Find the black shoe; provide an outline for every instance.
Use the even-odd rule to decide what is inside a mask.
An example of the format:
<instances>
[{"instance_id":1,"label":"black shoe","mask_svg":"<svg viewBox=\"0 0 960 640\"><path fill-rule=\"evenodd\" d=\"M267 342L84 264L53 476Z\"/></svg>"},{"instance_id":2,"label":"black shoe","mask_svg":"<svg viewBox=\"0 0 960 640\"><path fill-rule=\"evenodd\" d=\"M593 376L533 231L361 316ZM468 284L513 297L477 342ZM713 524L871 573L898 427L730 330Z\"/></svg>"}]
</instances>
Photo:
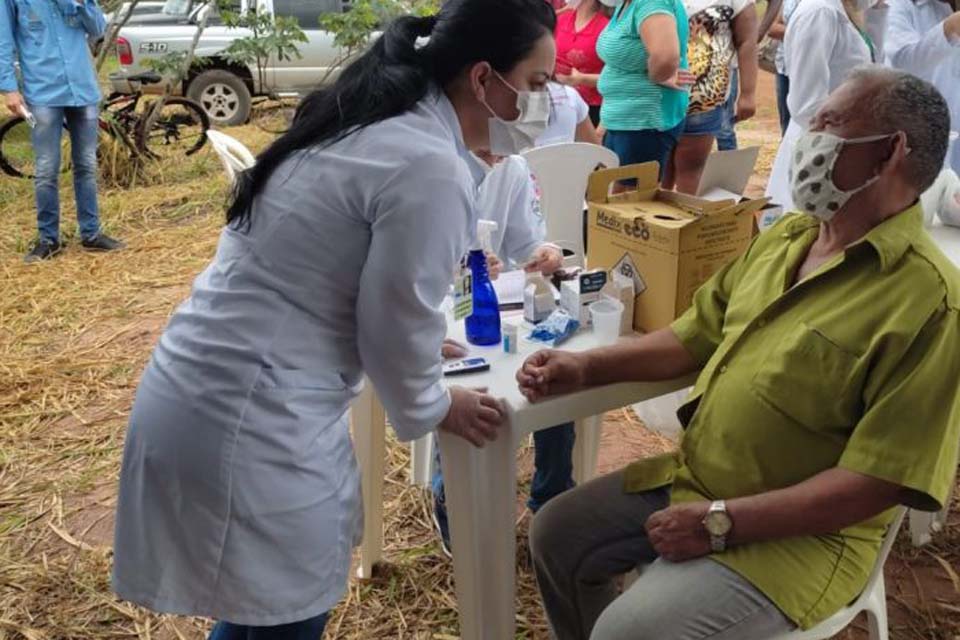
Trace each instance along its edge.
<instances>
[{"instance_id":1,"label":"black shoe","mask_svg":"<svg viewBox=\"0 0 960 640\"><path fill-rule=\"evenodd\" d=\"M440 538L442 551L447 557L452 558L452 554L447 513L445 503L435 496L434 501L433 522Z\"/></svg>"},{"instance_id":2,"label":"black shoe","mask_svg":"<svg viewBox=\"0 0 960 640\"><path fill-rule=\"evenodd\" d=\"M56 256L63 250L65 245L59 241L39 240L28 254L25 255L24 260L25 263L33 263L49 259Z\"/></svg>"},{"instance_id":3,"label":"black shoe","mask_svg":"<svg viewBox=\"0 0 960 640\"><path fill-rule=\"evenodd\" d=\"M85 249L93 251L111 251L123 249L126 247L125 243L111 238L105 234L101 233L91 239L82 241L82 245Z\"/></svg>"}]
</instances>

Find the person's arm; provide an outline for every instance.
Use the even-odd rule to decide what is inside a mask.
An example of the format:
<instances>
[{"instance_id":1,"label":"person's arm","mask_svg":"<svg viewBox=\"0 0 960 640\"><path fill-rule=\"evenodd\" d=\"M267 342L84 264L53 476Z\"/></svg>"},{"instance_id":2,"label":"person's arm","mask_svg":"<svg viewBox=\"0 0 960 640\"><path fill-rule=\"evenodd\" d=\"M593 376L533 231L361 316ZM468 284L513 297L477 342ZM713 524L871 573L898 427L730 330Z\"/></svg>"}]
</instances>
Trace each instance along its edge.
<instances>
[{"instance_id":1,"label":"person's arm","mask_svg":"<svg viewBox=\"0 0 960 640\"><path fill-rule=\"evenodd\" d=\"M653 83L666 83L675 77L679 69L680 59L680 45L677 33L677 25L674 15L666 13L655 13L643 19L639 30L641 39L647 51L647 74Z\"/></svg>"},{"instance_id":2,"label":"person's arm","mask_svg":"<svg viewBox=\"0 0 960 640\"><path fill-rule=\"evenodd\" d=\"M847 19L842 12L825 6L812 11L804 12L802 2L799 10L791 17L785 39L787 74L791 82L788 102L791 118L806 130L830 92L830 63L838 37L841 19Z\"/></svg>"},{"instance_id":3,"label":"person's arm","mask_svg":"<svg viewBox=\"0 0 960 640\"><path fill-rule=\"evenodd\" d=\"M102 37L105 31L107 23L106 18L101 8L96 0L76 0L78 17L83 28L92 42Z\"/></svg>"},{"instance_id":4,"label":"person's arm","mask_svg":"<svg viewBox=\"0 0 960 640\"><path fill-rule=\"evenodd\" d=\"M13 0L0 0L2 3L0 21L0 94L4 94L4 101L8 110L15 115L19 115L24 105L19 89L14 71L16 45L14 29L17 20L16 7Z\"/></svg>"},{"instance_id":5,"label":"person's arm","mask_svg":"<svg viewBox=\"0 0 960 640\"><path fill-rule=\"evenodd\" d=\"M884 51L888 63L892 66L929 80L934 70L949 56L960 56L960 12L954 13L945 20L925 32L915 28L911 15L916 9L911 0L891 0L887 22L887 29L884 42Z\"/></svg>"},{"instance_id":6,"label":"person's arm","mask_svg":"<svg viewBox=\"0 0 960 640\"><path fill-rule=\"evenodd\" d=\"M736 47L739 67L739 95L736 107L736 121L743 121L752 117L756 112L756 90L758 70L758 55L757 51L758 29L758 21L755 3L751 1L736 15L733 21L733 36Z\"/></svg>"},{"instance_id":7,"label":"person's arm","mask_svg":"<svg viewBox=\"0 0 960 640\"><path fill-rule=\"evenodd\" d=\"M601 74L589 74L580 72L575 68L571 68L570 73L565 75L557 74L557 80L569 86L579 86L596 87Z\"/></svg>"},{"instance_id":8,"label":"person's arm","mask_svg":"<svg viewBox=\"0 0 960 640\"><path fill-rule=\"evenodd\" d=\"M575 141L580 142L584 142L598 145L602 145L602 138L590 119L587 117L579 122L576 130Z\"/></svg>"},{"instance_id":9,"label":"person's arm","mask_svg":"<svg viewBox=\"0 0 960 640\"><path fill-rule=\"evenodd\" d=\"M727 500L727 508L733 522L730 544L746 544L787 537L835 533L866 520L898 504L926 511L939 511L945 503L956 474L960 433L960 392L956 386L960 375L960 361L955 355L960 349L959 311L941 306L904 352L878 359L863 391L865 410L855 427L836 466L790 487ZM669 560L681 561L705 555L710 551L709 539L701 523L710 505L705 501L672 506L651 516L647 526L654 547Z\"/></svg>"},{"instance_id":10,"label":"person's arm","mask_svg":"<svg viewBox=\"0 0 960 640\"><path fill-rule=\"evenodd\" d=\"M439 308L449 289L453 267L459 262L462 238L467 235L469 221L473 220L473 194L451 170L449 157L438 155L411 159L409 166L384 184L373 207L368 253L360 278L356 305L357 347L364 370L374 384L400 440L406 441L418 438L437 428L445 428L478 444L494 436L501 420L497 401L484 394L455 388L448 391L442 381L441 346L446 334L446 318Z\"/></svg>"},{"instance_id":11,"label":"person's arm","mask_svg":"<svg viewBox=\"0 0 960 640\"><path fill-rule=\"evenodd\" d=\"M804 481L786 488L726 501L727 510L734 524L727 541L728 545L740 545L797 536L807 536L831 534L871 518L902 502L905 494L901 487L877 478L839 468L832 468ZM710 507L710 502L702 501L674 505L651 515L646 524L649 539L655 550L668 561L680 562L704 556L711 552L710 539L702 523Z\"/></svg>"},{"instance_id":12,"label":"person's arm","mask_svg":"<svg viewBox=\"0 0 960 640\"><path fill-rule=\"evenodd\" d=\"M783 41L786 30L786 24L784 20L782 10L773 23L768 31L767 36L774 40Z\"/></svg>"}]
</instances>

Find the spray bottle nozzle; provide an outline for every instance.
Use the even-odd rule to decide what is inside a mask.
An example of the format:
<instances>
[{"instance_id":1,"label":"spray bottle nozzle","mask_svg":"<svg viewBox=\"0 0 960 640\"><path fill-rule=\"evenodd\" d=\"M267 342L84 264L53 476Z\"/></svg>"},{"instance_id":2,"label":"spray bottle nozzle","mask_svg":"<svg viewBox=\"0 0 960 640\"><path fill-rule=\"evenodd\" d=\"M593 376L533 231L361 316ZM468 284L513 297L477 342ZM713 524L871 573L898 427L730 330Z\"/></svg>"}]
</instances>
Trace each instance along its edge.
<instances>
[{"instance_id":1,"label":"spray bottle nozzle","mask_svg":"<svg viewBox=\"0 0 960 640\"><path fill-rule=\"evenodd\" d=\"M492 235L498 228L497 222L490 220L479 220L478 223L477 232L478 240L482 249L488 253L492 253Z\"/></svg>"}]
</instances>

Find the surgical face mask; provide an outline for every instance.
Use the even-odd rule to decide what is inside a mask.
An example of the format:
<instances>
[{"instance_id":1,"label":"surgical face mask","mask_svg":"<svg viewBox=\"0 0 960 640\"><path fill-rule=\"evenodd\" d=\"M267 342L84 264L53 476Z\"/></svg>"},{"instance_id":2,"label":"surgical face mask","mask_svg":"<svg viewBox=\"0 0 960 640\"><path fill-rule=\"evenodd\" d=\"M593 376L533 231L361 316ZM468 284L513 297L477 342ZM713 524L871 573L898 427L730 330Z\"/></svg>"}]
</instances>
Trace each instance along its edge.
<instances>
[{"instance_id":1,"label":"surgical face mask","mask_svg":"<svg viewBox=\"0 0 960 640\"><path fill-rule=\"evenodd\" d=\"M833 169L844 146L868 143L893 137L896 133L851 139L845 139L829 133L808 131L801 136L796 143L789 173L793 201L798 210L825 221L831 220L835 215L853 196L869 187L879 180L879 175L872 177L859 187L845 191L838 188L833 181Z\"/></svg>"},{"instance_id":2,"label":"surgical face mask","mask_svg":"<svg viewBox=\"0 0 960 640\"><path fill-rule=\"evenodd\" d=\"M516 106L520 115L512 122L499 117L484 99L483 103L492 116L489 120L490 153L500 157L514 155L534 146L535 142L546 128L549 120L550 110L549 94L545 91L519 91L511 85L498 73L494 71L498 79L517 95Z\"/></svg>"},{"instance_id":3,"label":"surgical face mask","mask_svg":"<svg viewBox=\"0 0 960 640\"><path fill-rule=\"evenodd\" d=\"M623 0L600 0L601 4L610 8L615 8L622 4Z\"/></svg>"},{"instance_id":4,"label":"surgical face mask","mask_svg":"<svg viewBox=\"0 0 960 640\"><path fill-rule=\"evenodd\" d=\"M571 9L575 9L574 10L578 8L582 2L582 0L566 0L566 6Z\"/></svg>"}]
</instances>

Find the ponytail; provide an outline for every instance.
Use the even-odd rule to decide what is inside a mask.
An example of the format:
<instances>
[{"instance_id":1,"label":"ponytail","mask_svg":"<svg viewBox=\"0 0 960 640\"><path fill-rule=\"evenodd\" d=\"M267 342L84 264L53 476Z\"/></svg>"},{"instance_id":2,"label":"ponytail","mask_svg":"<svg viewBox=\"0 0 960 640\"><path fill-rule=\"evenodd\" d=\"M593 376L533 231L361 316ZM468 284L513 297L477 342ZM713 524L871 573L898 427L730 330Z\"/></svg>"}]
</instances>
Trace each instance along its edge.
<instances>
[{"instance_id":1,"label":"ponytail","mask_svg":"<svg viewBox=\"0 0 960 640\"><path fill-rule=\"evenodd\" d=\"M443 87L468 65L485 60L498 71L506 72L527 55L539 38L554 29L554 14L545 0L447 0L437 16L405 16L394 20L363 54L346 68L332 85L316 89L304 98L298 106L291 127L259 155L253 167L238 174L227 215L227 223L237 229L249 229L254 201L278 166L295 152L317 145L329 145L360 129L408 111L426 96L432 85Z\"/></svg>"}]
</instances>

